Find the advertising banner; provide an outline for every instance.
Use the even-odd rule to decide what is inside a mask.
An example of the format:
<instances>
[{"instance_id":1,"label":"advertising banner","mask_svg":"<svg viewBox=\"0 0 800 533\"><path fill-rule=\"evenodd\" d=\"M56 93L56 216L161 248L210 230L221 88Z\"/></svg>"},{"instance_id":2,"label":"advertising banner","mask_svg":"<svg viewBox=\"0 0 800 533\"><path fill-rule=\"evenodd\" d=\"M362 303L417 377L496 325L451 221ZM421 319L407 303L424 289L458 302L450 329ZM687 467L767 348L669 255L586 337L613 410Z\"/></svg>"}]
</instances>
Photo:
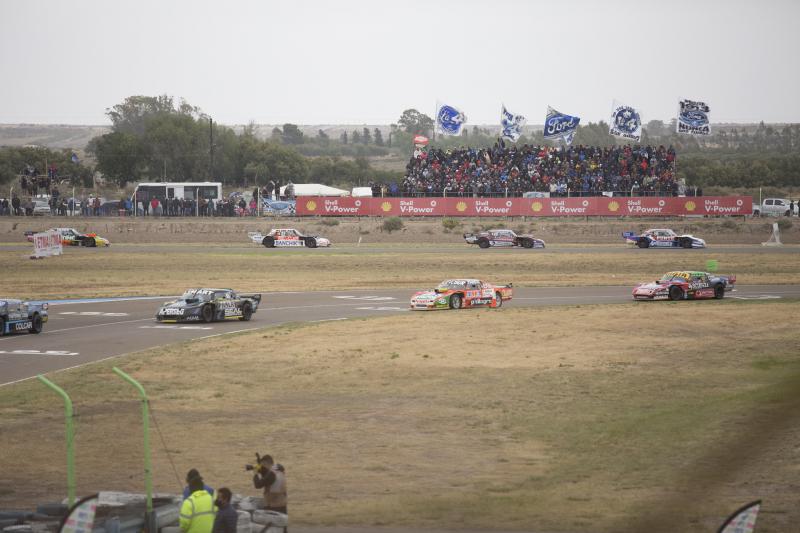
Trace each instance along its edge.
<instances>
[{"instance_id":1,"label":"advertising banner","mask_svg":"<svg viewBox=\"0 0 800 533\"><path fill-rule=\"evenodd\" d=\"M459 217L464 216L492 217L503 216L518 216L519 206L519 198L460 198L456 197L447 199L446 215L451 216Z\"/></svg>"},{"instance_id":2,"label":"advertising banner","mask_svg":"<svg viewBox=\"0 0 800 533\"><path fill-rule=\"evenodd\" d=\"M394 197L389 197L387 198L372 198L373 214L379 216L443 216L446 214L445 207L445 198L433 197L404 198Z\"/></svg>"},{"instance_id":3,"label":"advertising banner","mask_svg":"<svg viewBox=\"0 0 800 533\"><path fill-rule=\"evenodd\" d=\"M369 198L335 197L304 197L296 199L296 213L301 216L308 215L337 216L366 216L371 214L369 211L369 202L373 199Z\"/></svg>"},{"instance_id":4,"label":"advertising banner","mask_svg":"<svg viewBox=\"0 0 800 533\"><path fill-rule=\"evenodd\" d=\"M571 198L538 198L516 199L521 205L519 212L519 216L537 216L542 217L565 216L589 216L594 214L597 197L573 197Z\"/></svg>"},{"instance_id":5,"label":"advertising banner","mask_svg":"<svg viewBox=\"0 0 800 533\"><path fill-rule=\"evenodd\" d=\"M53 230L47 230L49 231L33 234L34 253L32 257L37 258L41 258L56 255L61 255L63 250L60 232Z\"/></svg>"},{"instance_id":6,"label":"advertising banner","mask_svg":"<svg viewBox=\"0 0 800 533\"><path fill-rule=\"evenodd\" d=\"M315 215L324 216L398 216L402 217L421 216L485 217L524 216L545 217L584 216L651 216L693 216L752 215L752 198L748 196L658 197L597 196L593 197L506 198L434 197L405 198L401 197L371 198L331 197L305 197L297 200L297 214L301 216Z\"/></svg>"}]
</instances>

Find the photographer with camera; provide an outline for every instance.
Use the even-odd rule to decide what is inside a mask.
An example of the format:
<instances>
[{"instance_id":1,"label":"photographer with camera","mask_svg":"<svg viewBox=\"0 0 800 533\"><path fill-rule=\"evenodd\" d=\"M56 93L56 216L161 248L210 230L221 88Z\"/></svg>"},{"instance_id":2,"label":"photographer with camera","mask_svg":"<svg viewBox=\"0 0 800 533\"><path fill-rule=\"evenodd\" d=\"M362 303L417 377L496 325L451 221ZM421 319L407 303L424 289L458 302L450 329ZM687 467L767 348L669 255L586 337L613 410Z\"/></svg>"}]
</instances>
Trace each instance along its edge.
<instances>
[{"instance_id":1,"label":"photographer with camera","mask_svg":"<svg viewBox=\"0 0 800 533\"><path fill-rule=\"evenodd\" d=\"M287 509L288 498L287 497L287 486L285 472L283 466L279 464L275 464L273 458L269 455L260 456L256 453L257 461L257 465L247 465L246 469L255 471L253 478L254 488L263 488L264 500L267 511L275 511L284 514L288 514Z\"/></svg>"}]
</instances>

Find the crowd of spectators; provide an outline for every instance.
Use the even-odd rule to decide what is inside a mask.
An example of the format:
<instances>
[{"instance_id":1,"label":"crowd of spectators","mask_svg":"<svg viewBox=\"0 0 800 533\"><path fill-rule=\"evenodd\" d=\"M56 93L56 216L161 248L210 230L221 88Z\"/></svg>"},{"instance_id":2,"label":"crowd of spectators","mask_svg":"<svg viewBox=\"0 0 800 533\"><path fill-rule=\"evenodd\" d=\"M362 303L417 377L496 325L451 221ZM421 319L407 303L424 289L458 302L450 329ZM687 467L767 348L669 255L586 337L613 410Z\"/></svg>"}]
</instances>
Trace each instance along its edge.
<instances>
[{"instance_id":1,"label":"crowd of spectators","mask_svg":"<svg viewBox=\"0 0 800 533\"><path fill-rule=\"evenodd\" d=\"M399 193L404 196L521 196L527 192L548 193L552 196L597 196L611 191L616 195L653 196L671 196L680 194L679 184L675 178L676 154L672 146L615 146L611 147L581 146L557 147L524 145L519 147L498 142L491 148L465 148L449 150L433 149L427 151L417 150L407 165Z\"/></svg>"}]
</instances>

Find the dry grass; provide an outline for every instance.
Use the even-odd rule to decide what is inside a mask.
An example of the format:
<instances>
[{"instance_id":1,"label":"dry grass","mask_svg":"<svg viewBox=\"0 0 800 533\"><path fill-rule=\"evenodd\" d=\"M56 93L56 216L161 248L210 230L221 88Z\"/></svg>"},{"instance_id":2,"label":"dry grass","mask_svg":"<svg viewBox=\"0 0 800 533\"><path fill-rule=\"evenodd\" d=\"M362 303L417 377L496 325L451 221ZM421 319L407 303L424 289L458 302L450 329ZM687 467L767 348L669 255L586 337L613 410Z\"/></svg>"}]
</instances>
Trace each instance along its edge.
<instances>
[{"instance_id":1,"label":"dry grass","mask_svg":"<svg viewBox=\"0 0 800 533\"><path fill-rule=\"evenodd\" d=\"M179 475L196 466L213 486L228 485L238 492L255 494L242 467L254 451L271 452L289 471L293 521L310 524L377 524L560 531L659 531L639 519L658 516L664 531L711 531L736 506L758 497L766 500L758 531L787 531L800 519L795 501L798 458L798 381L785 381L800 371L795 339L799 302L727 302L531 308L436 313L283 327L149 351L115 362L142 382L151 395L154 414ZM73 396L78 410L77 454L79 493L105 489L142 490L139 405L134 390L111 374L109 362L50 376ZM57 398L40 383L27 382L0 389L2 472L0 506L55 498L63 492L63 411ZM161 441L153 434L156 490L180 491Z\"/></svg>"},{"instance_id":2,"label":"dry grass","mask_svg":"<svg viewBox=\"0 0 800 533\"><path fill-rule=\"evenodd\" d=\"M348 289L357 288L419 288L456 276L476 277L523 286L631 285L675 269L705 269L706 259L718 259L720 272L736 274L742 284L800 283L797 254L757 254L735 253L715 254L712 250L684 252L630 250L626 253L597 252L593 253L520 253L514 250L473 251L476 253L388 252L355 253L351 250L265 250L256 246L252 251L209 248L207 253L187 252L160 247L152 253L133 247L125 252L85 249L68 249L64 256L33 261L20 251L0 251L1 293L26 298L51 298L139 295L164 295L189 286L227 286L247 291Z\"/></svg>"}]
</instances>

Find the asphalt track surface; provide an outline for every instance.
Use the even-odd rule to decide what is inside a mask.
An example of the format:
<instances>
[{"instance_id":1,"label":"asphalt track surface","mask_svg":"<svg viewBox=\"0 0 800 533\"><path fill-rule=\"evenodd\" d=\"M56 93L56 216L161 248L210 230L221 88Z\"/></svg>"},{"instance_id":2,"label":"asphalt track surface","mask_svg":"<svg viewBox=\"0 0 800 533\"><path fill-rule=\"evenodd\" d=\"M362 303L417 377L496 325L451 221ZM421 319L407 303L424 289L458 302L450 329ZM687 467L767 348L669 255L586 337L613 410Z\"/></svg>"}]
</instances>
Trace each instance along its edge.
<instances>
[{"instance_id":1,"label":"asphalt track surface","mask_svg":"<svg viewBox=\"0 0 800 533\"><path fill-rule=\"evenodd\" d=\"M232 321L211 323L163 324L155 322L154 316L159 305L171 297L165 296L129 299L68 300L50 303L49 321L40 335L22 333L0 337L0 386L8 385L43 374L76 367L142 350L184 341L201 339L295 322L317 322L406 313L412 289L399 290L364 290L301 292L264 292L261 306L250 322ZM599 286L601 287L514 288L514 300L505 303L504 307L624 303L631 301L631 288L622 286ZM800 285L740 286L725 298L759 299L800 298ZM713 301L699 302L685 301L682 305L715 305ZM639 305L661 305L661 302L643 302ZM438 312L473 312L468 310Z\"/></svg>"},{"instance_id":2,"label":"asphalt track surface","mask_svg":"<svg viewBox=\"0 0 800 533\"><path fill-rule=\"evenodd\" d=\"M513 253L536 254L575 254L612 253L625 254L676 253L751 254L767 255L774 254L800 254L800 246L792 245L769 247L758 245L711 245L704 249L692 249L686 250L679 248L649 249L641 249L620 242L619 244L549 244L546 248L530 250L521 248L493 248L485 251L474 245L468 245L461 243L452 243L437 245L410 243L391 245L371 244L360 246L354 243L336 244L328 248L268 249L260 245L243 243L229 244L207 243L171 245L167 244L151 244L127 243L112 245L107 248L95 248L65 247L65 253L165 253L207 253L218 251L238 253L255 253L274 254L279 253L351 254L408 253L469 253L490 254ZM32 253L32 244L0 243L0 251L13 251L28 254Z\"/></svg>"}]
</instances>

